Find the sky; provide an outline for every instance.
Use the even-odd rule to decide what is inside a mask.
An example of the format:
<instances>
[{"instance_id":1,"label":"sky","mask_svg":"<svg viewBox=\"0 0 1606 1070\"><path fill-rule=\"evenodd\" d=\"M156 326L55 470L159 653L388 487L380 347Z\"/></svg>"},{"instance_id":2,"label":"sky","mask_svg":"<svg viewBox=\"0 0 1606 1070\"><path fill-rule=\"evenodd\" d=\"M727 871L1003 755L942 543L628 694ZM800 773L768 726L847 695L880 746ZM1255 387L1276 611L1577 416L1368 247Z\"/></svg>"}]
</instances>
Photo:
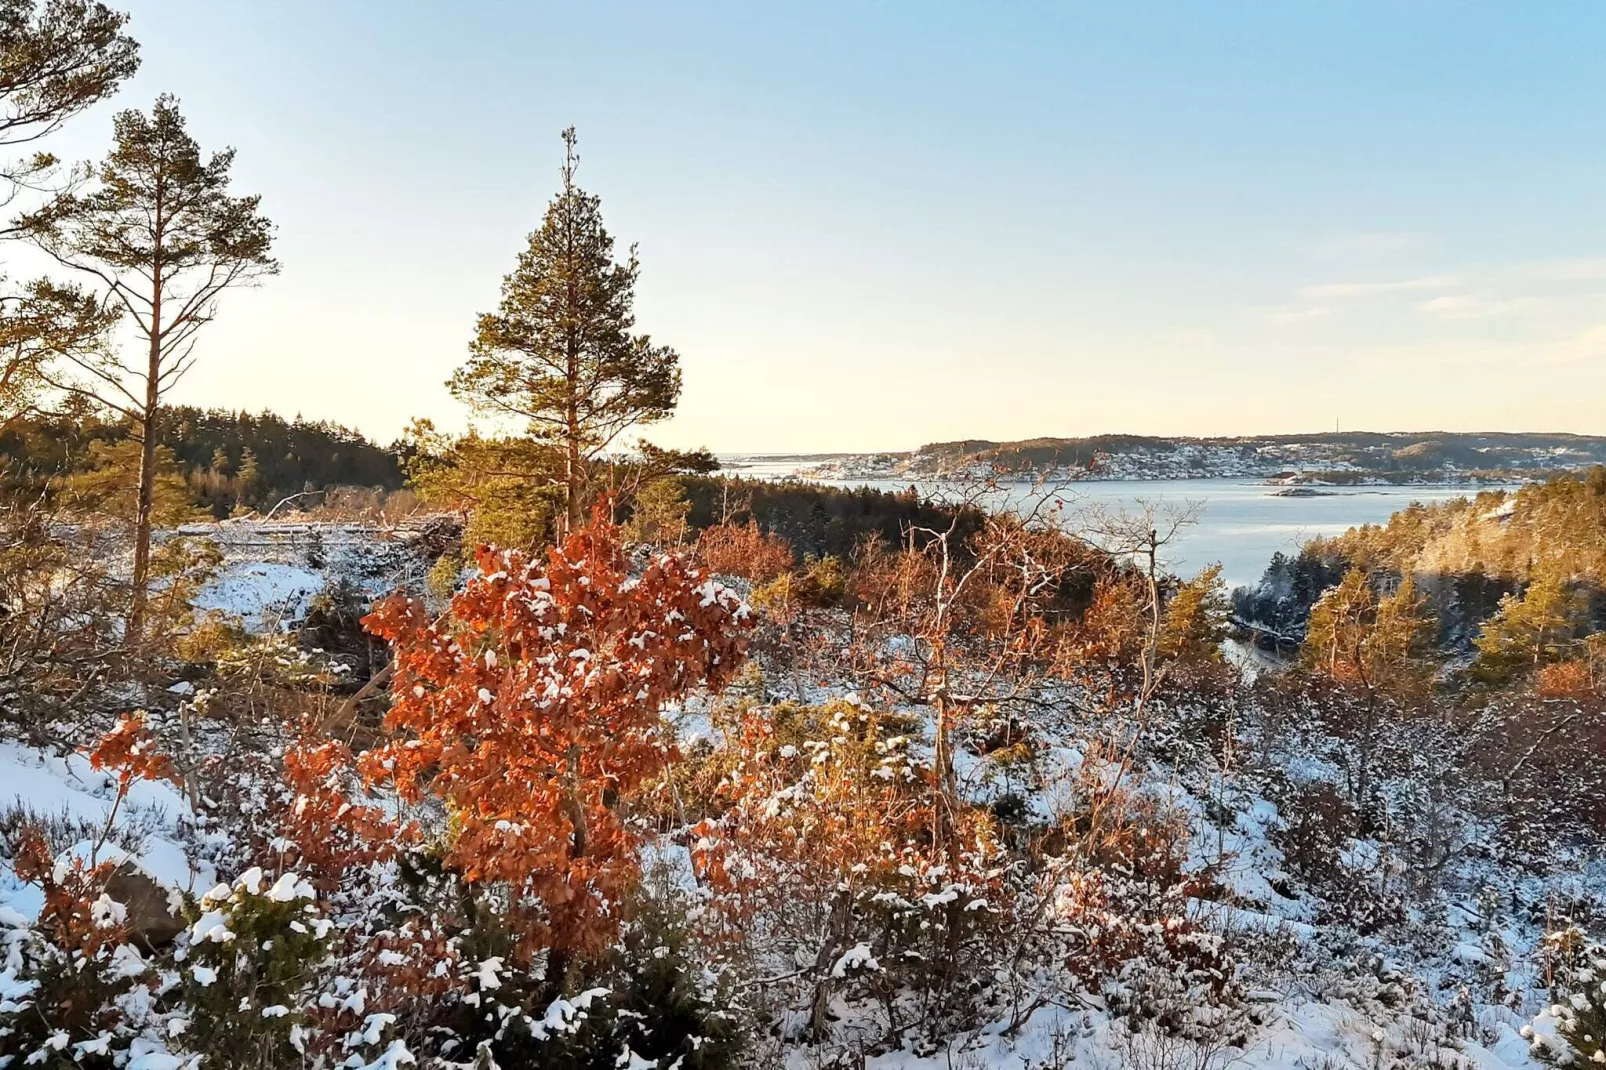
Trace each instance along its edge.
<instances>
[{"instance_id":1,"label":"sky","mask_svg":"<svg viewBox=\"0 0 1606 1070\"><path fill-rule=\"evenodd\" d=\"M680 351L685 384L678 414L646 433L660 444L738 452L902 450L938 440L1105 433L1238 434L1324 430L1606 430L1606 5L1427 2L970 3L908 2L620 3L124 0L145 64L117 100L72 124L51 147L67 158L103 155L114 111L175 92L203 149L234 145L236 190L261 194L284 270L255 291L228 294L174 400L337 420L387 442L417 415L456 429L468 418L443 387L557 184L563 126L579 128L580 184L597 193L620 248L639 243L638 327Z\"/></svg>"}]
</instances>

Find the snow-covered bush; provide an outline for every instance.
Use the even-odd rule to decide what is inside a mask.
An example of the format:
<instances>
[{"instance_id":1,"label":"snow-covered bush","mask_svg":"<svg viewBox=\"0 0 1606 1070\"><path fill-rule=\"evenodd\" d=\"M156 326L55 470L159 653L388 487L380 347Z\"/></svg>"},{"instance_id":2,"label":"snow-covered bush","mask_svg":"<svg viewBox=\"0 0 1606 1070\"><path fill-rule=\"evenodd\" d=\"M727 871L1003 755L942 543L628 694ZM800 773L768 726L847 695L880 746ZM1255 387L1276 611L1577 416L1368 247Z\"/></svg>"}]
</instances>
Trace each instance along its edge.
<instances>
[{"instance_id":1,"label":"snow-covered bush","mask_svg":"<svg viewBox=\"0 0 1606 1070\"><path fill-rule=\"evenodd\" d=\"M739 757L723 786L723 813L700 826L695 855L703 877L718 891L713 907L767 965L785 976L787 1031L798 1036L823 1037L833 999L878 1004L886 1037L938 1031L972 1019L994 974L988 955L999 948L990 938L1006 910L1002 854L990 813L972 805L954 815L960 854L945 858L935 846L932 831L942 796L932 787L930 771L911 755L913 720L841 700L817 707L786 706L748 709L734 730Z\"/></svg>"},{"instance_id":2,"label":"snow-covered bush","mask_svg":"<svg viewBox=\"0 0 1606 1070\"><path fill-rule=\"evenodd\" d=\"M1207 928L1190 904L1214 893L1214 872L1190 864L1186 824L1159 800L1106 777L1098 760L1084 763L1073 807L1062 819L1064 845L1057 858L1060 873L1054 888L1053 917L1064 930L1077 934L1066 955L1078 984L1103 998L1112 1013L1127 1020L1131 1030L1155 1029L1201 1041L1239 1033L1236 1015L1244 997L1237 964L1226 937Z\"/></svg>"},{"instance_id":3,"label":"snow-covered bush","mask_svg":"<svg viewBox=\"0 0 1606 1070\"><path fill-rule=\"evenodd\" d=\"M1563 1065L1606 1064L1606 946L1588 942L1578 928L1570 926L1547 937L1546 942L1551 959L1553 1001L1523 1032L1530 1040L1535 1054Z\"/></svg>"},{"instance_id":4,"label":"snow-covered bush","mask_svg":"<svg viewBox=\"0 0 1606 1070\"><path fill-rule=\"evenodd\" d=\"M710 967L719 961L713 949L698 943L693 922L705 912L680 882L686 875L666 862L652 870L632 901L619 944L598 980L611 988L610 1004L615 1010L614 1034L622 1058L625 1050L660 1067L676 1066L682 1070L724 1070L736 1066L745 1041L744 1032L751 1010L743 1004L730 981L730 971L715 972Z\"/></svg>"},{"instance_id":5,"label":"snow-covered bush","mask_svg":"<svg viewBox=\"0 0 1606 1070\"><path fill-rule=\"evenodd\" d=\"M1368 935L1399 924L1404 918L1404 905L1398 892L1388 885L1390 859L1372 845L1356 841L1359 817L1350 799L1331 784L1317 780L1296 787L1282 797L1279 809L1284 821L1268 835L1271 843L1282 851L1288 874L1298 881L1300 888L1316 897L1316 912L1323 920Z\"/></svg>"},{"instance_id":6,"label":"snow-covered bush","mask_svg":"<svg viewBox=\"0 0 1606 1070\"><path fill-rule=\"evenodd\" d=\"M32 924L12 910L0 909L0 1068L16 1064L52 1068L111 1067L113 1054L125 1052L135 1031L129 1026L129 1012L147 999L148 965L129 941L125 907L104 893L114 867L111 862L92 863L80 854L56 859L37 830L23 834L14 863L18 877L38 886L44 898L38 921Z\"/></svg>"},{"instance_id":7,"label":"snow-covered bush","mask_svg":"<svg viewBox=\"0 0 1606 1070\"><path fill-rule=\"evenodd\" d=\"M176 1031L176 1046L223 1060L230 1065L270 1067L302 1065L310 1033L318 1028L321 970L328 957L332 922L315 906L313 886L291 871L271 881L255 867L240 876L232 886L221 885L204 896L177 958L185 1025Z\"/></svg>"}]
</instances>

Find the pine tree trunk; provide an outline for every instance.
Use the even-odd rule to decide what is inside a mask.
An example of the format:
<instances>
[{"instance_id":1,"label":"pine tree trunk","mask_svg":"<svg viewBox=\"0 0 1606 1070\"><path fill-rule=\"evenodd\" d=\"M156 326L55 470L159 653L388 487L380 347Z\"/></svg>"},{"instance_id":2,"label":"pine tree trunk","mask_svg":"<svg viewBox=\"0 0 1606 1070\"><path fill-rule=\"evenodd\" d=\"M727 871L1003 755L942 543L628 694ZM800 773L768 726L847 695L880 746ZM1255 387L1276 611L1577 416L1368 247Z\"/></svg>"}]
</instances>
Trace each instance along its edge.
<instances>
[{"instance_id":1,"label":"pine tree trunk","mask_svg":"<svg viewBox=\"0 0 1606 1070\"><path fill-rule=\"evenodd\" d=\"M575 242L574 195L572 180L574 161L572 140L569 140L564 173L566 216L566 286L568 310L572 318L566 339L566 368L565 445L566 535L572 535L583 525L582 488L581 435L579 418L580 374L580 341L573 324L579 317L579 298L576 283L580 270Z\"/></svg>"},{"instance_id":2,"label":"pine tree trunk","mask_svg":"<svg viewBox=\"0 0 1606 1070\"><path fill-rule=\"evenodd\" d=\"M148 599L149 571L154 503L156 426L160 396L161 348L161 274L158 266L153 282L153 297L145 400L140 422L142 445L139 471L131 604L126 629L126 640L131 643L138 642L144 630Z\"/></svg>"},{"instance_id":3,"label":"pine tree trunk","mask_svg":"<svg viewBox=\"0 0 1606 1070\"><path fill-rule=\"evenodd\" d=\"M569 416L568 438L565 461L566 507L567 534L572 534L583 525L583 513L582 484L583 480L577 417L571 405Z\"/></svg>"}]
</instances>

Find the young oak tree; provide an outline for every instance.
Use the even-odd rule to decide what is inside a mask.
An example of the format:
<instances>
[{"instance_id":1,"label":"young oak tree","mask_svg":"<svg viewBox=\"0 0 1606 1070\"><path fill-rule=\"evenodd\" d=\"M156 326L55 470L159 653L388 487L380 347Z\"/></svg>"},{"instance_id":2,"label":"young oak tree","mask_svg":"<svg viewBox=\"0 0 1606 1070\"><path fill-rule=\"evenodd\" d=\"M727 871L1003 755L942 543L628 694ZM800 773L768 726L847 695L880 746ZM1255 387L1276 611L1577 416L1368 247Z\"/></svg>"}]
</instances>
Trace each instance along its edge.
<instances>
[{"instance_id":1,"label":"young oak tree","mask_svg":"<svg viewBox=\"0 0 1606 1070\"><path fill-rule=\"evenodd\" d=\"M870 545L860 556L854 642L845 653L849 671L866 684L906 703L930 707L933 717L931 839L944 854L956 859L962 852L958 821L964 802L955 759L956 733L979 712L1003 712L1034 701L1036 686L1049 659L1050 623L1061 584L1084 565L1085 547L1065 537L1057 525L1062 499L1058 485L1037 484L1015 513L990 513L985 507L1002 486L998 473L948 479L941 499L950 511L945 526L909 524L903 546L893 551Z\"/></svg>"},{"instance_id":2,"label":"young oak tree","mask_svg":"<svg viewBox=\"0 0 1606 1070\"><path fill-rule=\"evenodd\" d=\"M664 769L674 754L673 734L665 732L659 711L701 686L718 688L731 678L743 660L749 611L739 598L674 555L656 555L639 575L632 575L606 502L600 502L589 526L574 532L542 562L517 551L480 548L478 576L453 600L449 612L434 622L419 601L396 597L380 604L365 623L396 648L392 706L385 720L393 741L364 753L359 766L370 783L390 782L404 799L439 798L454 816L454 831L444 862L470 884L506 892L506 922L525 961L546 950L546 984L556 998L574 959L603 950L617 930L620 903L640 867L635 838L618 801Z\"/></svg>"},{"instance_id":3,"label":"young oak tree","mask_svg":"<svg viewBox=\"0 0 1606 1070\"><path fill-rule=\"evenodd\" d=\"M562 132L566 150L561 189L504 282L498 311L480 316L470 358L448 383L453 394L480 412L521 421L532 436L556 448L561 455L555 480L563 492L566 532L582 526L591 462L630 426L666 419L677 405L681 384L678 353L634 332L633 301L639 266L634 245L626 261L615 262L613 239L603 226L599 198L579 188L574 181L578 158L574 128Z\"/></svg>"},{"instance_id":4,"label":"young oak tree","mask_svg":"<svg viewBox=\"0 0 1606 1070\"><path fill-rule=\"evenodd\" d=\"M197 332L214 318L221 293L277 272L278 264L270 255L272 223L258 212L259 196L232 197L229 188L234 149L225 149L204 159L172 96L163 95L148 116L135 108L115 116L113 149L96 171L96 182L88 192L66 194L22 221L28 238L61 263L85 274L107 303L135 323L139 357L126 360L107 350L65 352L61 363L45 372L46 383L60 390L88 396L129 419L141 448L135 516L135 551L127 635L131 641L140 638L146 613L155 482L157 477L156 424L163 398L193 364Z\"/></svg>"}]
</instances>

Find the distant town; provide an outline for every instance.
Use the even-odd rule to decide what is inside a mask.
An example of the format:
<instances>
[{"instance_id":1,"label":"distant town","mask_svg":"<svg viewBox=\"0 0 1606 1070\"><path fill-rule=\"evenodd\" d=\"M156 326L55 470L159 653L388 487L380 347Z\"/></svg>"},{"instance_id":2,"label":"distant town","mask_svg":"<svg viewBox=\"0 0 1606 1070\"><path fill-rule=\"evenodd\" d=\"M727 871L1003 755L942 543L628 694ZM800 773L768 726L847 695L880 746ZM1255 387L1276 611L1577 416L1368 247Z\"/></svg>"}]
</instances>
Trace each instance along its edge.
<instances>
[{"instance_id":1,"label":"distant town","mask_svg":"<svg viewBox=\"0 0 1606 1070\"><path fill-rule=\"evenodd\" d=\"M1606 437L1542 433L1332 432L1319 434L1206 438L1106 435L1077 438L1040 438L1008 442L973 440L928 444L914 451L787 457L788 467L800 477L832 480L917 478L980 469L1086 479L1256 478L1291 484L1424 483L1528 480L1606 462ZM784 458L755 456L725 459L731 469L770 467Z\"/></svg>"}]
</instances>

